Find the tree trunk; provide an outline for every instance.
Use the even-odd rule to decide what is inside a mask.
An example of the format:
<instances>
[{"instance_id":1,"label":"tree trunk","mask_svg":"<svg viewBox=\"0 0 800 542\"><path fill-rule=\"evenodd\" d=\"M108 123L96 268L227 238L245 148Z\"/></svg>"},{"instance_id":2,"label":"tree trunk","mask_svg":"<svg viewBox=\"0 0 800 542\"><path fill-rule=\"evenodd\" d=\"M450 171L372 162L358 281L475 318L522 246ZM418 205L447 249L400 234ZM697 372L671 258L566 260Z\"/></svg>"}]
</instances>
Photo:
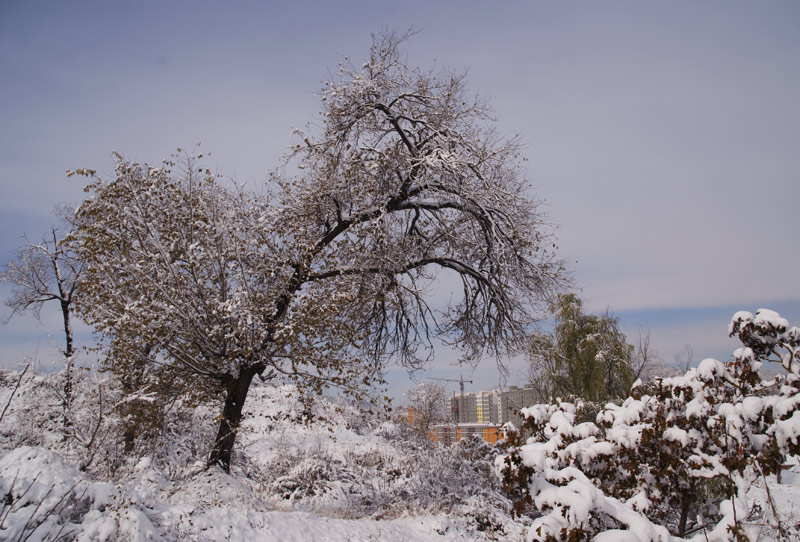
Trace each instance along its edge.
<instances>
[{"instance_id":1,"label":"tree trunk","mask_svg":"<svg viewBox=\"0 0 800 542\"><path fill-rule=\"evenodd\" d=\"M694 482L692 481L689 488L681 492L681 510L678 527L678 537L685 537L686 527L689 512L694 499Z\"/></svg>"},{"instance_id":2,"label":"tree trunk","mask_svg":"<svg viewBox=\"0 0 800 542\"><path fill-rule=\"evenodd\" d=\"M74 355L73 338L70 316L70 301L62 301L60 302L62 314L66 341L66 348L64 353L66 358L70 358Z\"/></svg>"},{"instance_id":3,"label":"tree trunk","mask_svg":"<svg viewBox=\"0 0 800 542\"><path fill-rule=\"evenodd\" d=\"M66 348L64 352L65 358L65 376L63 406L63 424L65 428L70 427L69 413L71 409L72 391L72 369L74 353L73 346L73 338L70 317L70 302L62 299L60 303L62 313L66 342Z\"/></svg>"},{"instance_id":4,"label":"tree trunk","mask_svg":"<svg viewBox=\"0 0 800 542\"><path fill-rule=\"evenodd\" d=\"M243 408L252 380L257 372L251 368L243 368L237 377L231 379L227 386L222 418L214 446L206 466L218 465L226 472L230 472L231 458L236 435L242 416Z\"/></svg>"}]
</instances>

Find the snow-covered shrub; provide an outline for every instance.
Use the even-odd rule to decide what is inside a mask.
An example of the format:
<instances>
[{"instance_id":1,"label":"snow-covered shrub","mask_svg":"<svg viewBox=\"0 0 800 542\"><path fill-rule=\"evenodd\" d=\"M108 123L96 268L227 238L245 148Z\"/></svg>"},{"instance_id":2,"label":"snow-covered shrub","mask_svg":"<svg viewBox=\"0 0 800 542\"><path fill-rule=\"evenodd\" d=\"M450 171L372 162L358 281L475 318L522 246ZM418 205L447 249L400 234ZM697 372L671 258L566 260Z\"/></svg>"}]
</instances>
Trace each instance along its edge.
<instances>
[{"instance_id":1,"label":"snow-covered shrub","mask_svg":"<svg viewBox=\"0 0 800 542\"><path fill-rule=\"evenodd\" d=\"M434 531L444 539L492 540L502 536L517 540L526 521L514 520L492 468L497 449L480 440L467 440L456 446L438 448L403 423L395 423L378 415L369 415L342 400L320 397L312 401L292 386L259 385L253 388L231 476L216 468L204 469L215 409L201 405L190 407L179 401L172 405L162 430L137 440L133 450L125 452L121 409L115 407L125 398L106 374L82 370L76 378L72 415L76 423L68 431L81 431L83 438L65 431L58 393L63 374L25 375L0 424L0 539L16 540L34 532L28 540L198 540L255 539L271 527L270 514L309 518L324 516L330 521L347 520L353 529L369 525L411 525L413 517L436 518ZM4 407L19 380L19 374L5 374L0 385L0 408Z\"/></svg>"},{"instance_id":2,"label":"snow-covered shrub","mask_svg":"<svg viewBox=\"0 0 800 542\"><path fill-rule=\"evenodd\" d=\"M119 463L122 457L115 445L117 419L114 414L114 406L117 401L117 394L105 375L86 369L73 369L71 376L72 395L68 410L64 411L64 372L39 374L27 372L19 381L21 375L8 373L0 379L0 402L7 403L6 397L14 396L0 425L0 450L10 450L20 446L39 446L56 451L69 462L75 464L82 470L101 470L108 475ZM17 381L20 387L13 393Z\"/></svg>"},{"instance_id":3,"label":"snow-covered shrub","mask_svg":"<svg viewBox=\"0 0 800 542\"><path fill-rule=\"evenodd\" d=\"M19 446L54 446L62 439L63 429L59 429L62 413L60 400L54 375L37 375L30 371L23 373L9 371L0 374L0 402L4 407L8 405L0 427L0 450L7 451Z\"/></svg>"},{"instance_id":4,"label":"snow-covered shrub","mask_svg":"<svg viewBox=\"0 0 800 542\"><path fill-rule=\"evenodd\" d=\"M67 540L123 540L140 541L161 539L145 511L131 499L122 499L116 486L106 482L92 482L76 468L64 462L58 454L40 447L22 446L0 457L0 494L3 498L0 508L0 540L37 540L44 541Z\"/></svg>"},{"instance_id":5,"label":"snow-covered shrub","mask_svg":"<svg viewBox=\"0 0 800 542\"><path fill-rule=\"evenodd\" d=\"M366 417L360 410L340 401L322 398L309 405L292 385L276 388L264 385L253 388L253 407L247 409L239 438L242 443L236 459L237 469L245 469L262 490L264 497L280 510L301 510L350 519L368 518L388 520L412 515L447 514L458 518L476 532L513 532L520 529L510 516L510 502L502 493L492 466L497 450L481 440L467 440L456 446L437 447L405 423L395 423L379 416ZM317 420L313 423L304 423L310 418Z\"/></svg>"},{"instance_id":6,"label":"snow-covered shrub","mask_svg":"<svg viewBox=\"0 0 800 542\"><path fill-rule=\"evenodd\" d=\"M709 358L683 376L656 380L653 384L637 386L622 405L608 404L592 422L576 423L576 406L568 403L534 406L523 411L527 419L522 429L533 435L524 440L517 436L507 454L496 462L507 489L515 494L518 513L531 506L540 511L528 536L532 540L585 539L600 533L610 537L635 536L642 540L668 540L672 534L686 536L691 534L711 540L745 539L751 518L758 514L762 525L775 529L778 535L786 535L788 527L779 523L774 509L760 515L758 507L748 501L747 491L759 480L779 472L787 456L800 453L800 353L800 331L771 311L761 310L754 316L743 312L735 314L728 333L738 336L746 346L737 350L727 364ZM786 372L771 380L763 380L758 373L764 361L778 361Z\"/></svg>"},{"instance_id":7,"label":"snow-covered shrub","mask_svg":"<svg viewBox=\"0 0 800 542\"><path fill-rule=\"evenodd\" d=\"M190 404L177 400L161 413L162 419L138 433L133 448L125 450L125 433L129 420L125 409L128 399L121 391L116 381L105 372L85 369L73 370L72 379L73 396L66 414L69 424L63 424L63 373L26 373L20 382L20 374L12 372L0 374L0 403L9 405L0 424L0 451L9 451L21 446L38 446L57 452L65 461L98 478L115 479L126 475L125 469L129 470L143 457L148 457L173 480L182 476L184 471L198 461L204 460L213 437L212 431L214 414L209 406Z\"/></svg>"}]
</instances>

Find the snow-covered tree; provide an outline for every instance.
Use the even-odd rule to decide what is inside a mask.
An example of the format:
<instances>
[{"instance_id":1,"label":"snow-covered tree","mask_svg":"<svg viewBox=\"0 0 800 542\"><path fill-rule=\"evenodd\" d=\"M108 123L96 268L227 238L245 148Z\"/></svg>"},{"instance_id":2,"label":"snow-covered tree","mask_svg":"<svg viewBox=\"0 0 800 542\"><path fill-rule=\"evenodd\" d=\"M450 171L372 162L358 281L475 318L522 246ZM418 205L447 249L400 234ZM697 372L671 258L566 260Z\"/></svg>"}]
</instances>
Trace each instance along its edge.
<instances>
[{"instance_id":1,"label":"snow-covered tree","mask_svg":"<svg viewBox=\"0 0 800 542\"><path fill-rule=\"evenodd\" d=\"M322 92L323 124L319 133L301 133L290 157L297 175L273 175L276 191L264 197L226 188L191 158L183 169L170 162L156 168L118 158L115 179L94 181L88 188L91 195L80 208L77 250L87 262L87 294L80 313L112 341L147 343L149 355L140 362L161 364L182 377L192 391L224 394L223 416L210 461L228 467L247 392L255 376L288 375L317 390L329 384L357 393L374 382L385 359L391 355L412 369L429 358L434 334L463 347L467 359L523 351L528 343L527 327L563 282L563 269L554 256L550 229L522 174L517 141L497 135L487 104L466 92L464 74L421 70L406 65L400 47L403 36L386 34L375 37L368 60L358 67L346 61ZM457 281L462 293L443 311L430 303L436 279Z\"/></svg>"},{"instance_id":2,"label":"snow-covered tree","mask_svg":"<svg viewBox=\"0 0 800 542\"><path fill-rule=\"evenodd\" d=\"M40 317L42 306L49 301L58 301L61 313L65 340L64 357L69 358L75 353L71 318L77 282L82 270L82 265L70 248L66 241L70 232L67 226L53 226L48 233L38 243L26 239L25 245L15 250L15 258L7 263L6 269L0 274L0 281L14 285L12 295L5 303L12 310L9 319L19 312L31 311L37 319Z\"/></svg>"},{"instance_id":3,"label":"snow-covered tree","mask_svg":"<svg viewBox=\"0 0 800 542\"><path fill-rule=\"evenodd\" d=\"M407 390L406 395L409 404L409 408L413 409L413 426L425 437L433 424L444 422L448 420L446 405L447 399L447 392L442 384L423 382L415 388Z\"/></svg>"},{"instance_id":4,"label":"snow-covered tree","mask_svg":"<svg viewBox=\"0 0 800 542\"><path fill-rule=\"evenodd\" d=\"M53 301L58 302L61 314L64 334L65 346L62 352L65 359L65 379L63 395L64 421L68 423L67 413L72 397L72 383L71 372L75 352L72 320L77 284L82 272L83 265L69 245L68 237L71 233L71 226L65 219L60 226L52 226L49 232L38 243L26 239L26 244L15 251L15 258L8 263L5 270L0 274L0 281L14 285L12 295L5 303L11 310L8 320L19 312L31 311L38 320L44 304ZM65 216L65 212L61 210L56 213Z\"/></svg>"}]
</instances>

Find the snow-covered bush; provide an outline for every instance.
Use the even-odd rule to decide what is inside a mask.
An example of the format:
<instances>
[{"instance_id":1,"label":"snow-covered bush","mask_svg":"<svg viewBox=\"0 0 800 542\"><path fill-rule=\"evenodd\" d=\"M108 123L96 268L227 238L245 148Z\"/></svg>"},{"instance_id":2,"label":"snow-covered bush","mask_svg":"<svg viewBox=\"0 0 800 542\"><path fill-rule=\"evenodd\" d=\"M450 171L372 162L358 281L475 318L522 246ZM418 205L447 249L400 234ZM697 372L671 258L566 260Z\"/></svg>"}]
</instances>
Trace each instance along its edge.
<instances>
[{"instance_id":1,"label":"snow-covered bush","mask_svg":"<svg viewBox=\"0 0 800 542\"><path fill-rule=\"evenodd\" d=\"M10 450L20 446L39 446L56 451L69 462L75 464L82 470L97 470L108 476L123 458L116 445L116 433L119 420L114 414L114 406L118 400L118 394L105 375L86 369L73 369L70 375L72 394L68 409L64 411L64 372L37 374L29 372L23 375L10 372L0 376L0 403L8 406L0 427L0 450Z\"/></svg>"},{"instance_id":2,"label":"snow-covered bush","mask_svg":"<svg viewBox=\"0 0 800 542\"><path fill-rule=\"evenodd\" d=\"M64 462L58 454L40 447L22 446L0 457L0 494L4 495L0 508L0 540L37 540L44 541L67 540L121 540L142 541L159 539L156 528L134 499L122 497L116 485L106 482L92 482L75 467Z\"/></svg>"},{"instance_id":3,"label":"snow-covered bush","mask_svg":"<svg viewBox=\"0 0 800 542\"><path fill-rule=\"evenodd\" d=\"M163 430L149 439L138 440L133 450L125 453L121 410L112 407L124 397L100 374L80 373L73 415L88 428L97 422L98 381L105 382L102 422L93 462L82 472L87 453L80 441L64 433L59 399L51 394L62 375L26 375L0 424L0 539L61 540L171 540L288 539L275 525L290 523L300 532L330 535L317 515L325 516L326 526L342 520L331 540L384 539L391 533L415 533L416 525L431 525L426 540L519 538L525 521L514 520L491 467L497 450L480 440L468 440L458 446L436 448L404 424L397 424L336 399L321 397L311 402L295 386L254 386L239 437L241 442L231 475L217 468L205 469L205 451L213 435L209 430L215 409L201 405L192 409L176 403ZM20 375L9 374L0 384L0 409L4 406ZM363 538L349 532L371 533ZM292 539L308 539L304 534Z\"/></svg>"},{"instance_id":4,"label":"snow-covered bush","mask_svg":"<svg viewBox=\"0 0 800 542\"><path fill-rule=\"evenodd\" d=\"M59 430L58 425L61 421L60 398L54 378L48 375L37 375L27 370L20 373L8 371L0 374L0 403L5 409L3 418L0 424L0 449L7 451L22 445L50 447L60 440L64 430Z\"/></svg>"},{"instance_id":5,"label":"snow-covered bush","mask_svg":"<svg viewBox=\"0 0 800 542\"><path fill-rule=\"evenodd\" d=\"M496 462L507 488L516 495L518 513L531 506L540 511L528 536L532 540L583 539L605 532L599 539L627 536L642 540L668 540L672 535L687 536L693 533L705 540L746 539L751 520L758 514L762 527L774 528L779 536L787 536L789 527L781 524L773 508L762 515L759 507L748 501L747 491L759 480L779 472L787 456L800 453L800 331L774 312L761 309L755 316L741 311L734 316L728 333L738 336L746 346L737 350L727 364L709 358L683 376L657 380L650 385L638 385L622 405L608 404L592 422L576 423L576 404L536 405L523 411L527 419L522 429L533 435L524 440L518 436L506 455ZM778 361L786 372L771 380L763 380L758 373L765 361Z\"/></svg>"},{"instance_id":6,"label":"snow-covered bush","mask_svg":"<svg viewBox=\"0 0 800 542\"><path fill-rule=\"evenodd\" d=\"M213 408L207 405L186 404L178 399L161 412L163 418L139 431L133 447L126 448L126 430L130 425L130 411L125 408L130 398L121 391L116 380L103 371L80 369L72 372L73 395L68 412L63 412L63 372L37 374L29 371L24 375L12 372L0 374L0 409L8 405L0 425L0 452L9 451L21 446L42 447L58 453L64 460L95 477L106 479L119 479L142 457L148 457L171 479L178 479L185 470L196 462L204 459L213 437ZM69 424L63 424L62 417L66 414Z\"/></svg>"},{"instance_id":7,"label":"snow-covered bush","mask_svg":"<svg viewBox=\"0 0 800 542\"><path fill-rule=\"evenodd\" d=\"M295 387L256 386L253 390L254 410L248 410L239 438L242 444L236 463L249 472L262 489L264 496L280 509L313 511L336 517L390 519L413 515L446 513L464 518L476 530L511 531L510 502L501 492L499 481L493 471L495 448L481 440L467 440L456 446L438 448L405 423L394 423L378 416L366 417L360 410L339 401L323 399L307 405ZM309 416L321 422L303 423Z\"/></svg>"}]
</instances>

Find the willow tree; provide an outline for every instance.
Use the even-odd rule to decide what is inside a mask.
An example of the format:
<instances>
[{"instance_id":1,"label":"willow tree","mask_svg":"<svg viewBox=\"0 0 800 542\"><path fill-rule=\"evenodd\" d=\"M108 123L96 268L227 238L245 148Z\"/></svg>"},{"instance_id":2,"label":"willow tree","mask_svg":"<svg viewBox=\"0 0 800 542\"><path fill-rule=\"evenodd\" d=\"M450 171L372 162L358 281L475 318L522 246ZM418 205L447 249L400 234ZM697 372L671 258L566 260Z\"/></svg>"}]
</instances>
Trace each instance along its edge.
<instances>
[{"instance_id":1,"label":"willow tree","mask_svg":"<svg viewBox=\"0 0 800 542\"><path fill-rule=\"evenodd\" d=\"M530 324L562 281L562 269L554 254L550 228L522 173L518 141L497 135L487 103L466 93L464 74L441 71L423 71L406 65L400 46L404 37L388 34L375 37L367 61L357 66L346 61L322 91L322 127L313 133L298 132L289 160L296 175L273 174L272 191L264 196L227 188L190 159L183 169L170 162L156 168L119 159L115 178L90 184L91 195L79 210L78 250L87 261L87 293L81 314L110 337L141 337L150 347L148 359L183 373L225 396L220 428L209 462L229 468L235 436L249 387L256 376L290 376L317 389L333 384L358 395L374 382L384 361L391 358L413 368L428 358L435 335L464 348L465 359L522 351L527 345ZM457 281L459 294L446 308L431 301L439 280Z\"/></svg>"},{"instance_id":2,"label":"willow tree","mask_svg":"<svg viewBox=\"0 0 800 542\"><path fill-rule=\"evenodd\" d=\"M648 361L649 337L640 338L641 347L636 351L619 328L619 321L609 312L598 315L584 313L581 300L574 294L561 294L551 309L555 320L555 326L552 334L534 333L531 345L531 362L535 380L546 397L578 398L593 402L602 402L626 397L633 383Z\"/></svg>"}]
</instances>

